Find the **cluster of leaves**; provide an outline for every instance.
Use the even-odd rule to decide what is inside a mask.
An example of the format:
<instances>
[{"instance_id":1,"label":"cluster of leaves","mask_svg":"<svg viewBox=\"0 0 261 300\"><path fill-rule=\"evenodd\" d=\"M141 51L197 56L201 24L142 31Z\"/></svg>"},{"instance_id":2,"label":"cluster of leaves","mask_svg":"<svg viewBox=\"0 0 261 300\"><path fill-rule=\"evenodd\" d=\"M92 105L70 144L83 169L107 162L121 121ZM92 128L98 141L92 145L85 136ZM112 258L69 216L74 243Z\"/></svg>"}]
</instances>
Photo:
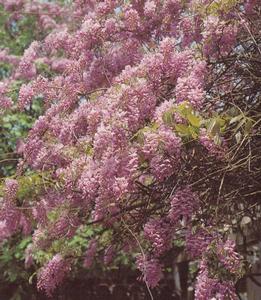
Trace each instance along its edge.
<instances>
[{"instance_id":1,"label":"cluster of leaves","mask_svg":"<svg viewBox=\"0 0 261 300\"><path fill-rule=\"evenodd\" d=\"M0 118L0 137L1 141L0 148L0 177L6 176L5 177L13 175L15 172L18 159L18 155L16 153L17 143L26 137L35 120L42 112L40 101L39 100L34 102L26 113L18 111L15 106L5 114L1 111ZM0 51L4 49L8 49L10 54L18 56L21 56L26 48L35 40L39 33L35 24L35 16L25 15L21 18L17 20L10 18L11 14L10 12L6 11L2 5L0 5L0 41L1 39ZM13 82L9 95L16 104L17 101L19 90L23 82L20 79ZM0 62L0 80L3 80L9 76L13 66L10 64L4 62Z\"/></svg>"},{"instance_id":2,"label":"cluster of leaves","mask_svg":"<svg viewBox=\"0 0 261 300\"><path fill-rule=\"evenodd\" d=\"M0 267L2 271L0 281L1 279L1 286L0 293L2 297L9 286L13 287L12 295L10 295L10 299L15 300L19 300L26 290L26 288L29 293L30 286L29 285L29 281L31 273L24 269L25 250L28 245L31 241L31 237L27 237L21 238L21 234L18 234L12 238L12 239L1 244L0 257Z\"/></svg>"},{"instance_id":3,"label":"cluster of leaves","mask_svg":"<svg viewBox=\"0 0 261 300\"><path fill-rule=\"evenodd\" d=\"M13 82L8 96L13 100L14 106L4 114L1 108L0 117L0 175L1 179L0 190L0 196L3 197L3 187L4 179L15 175L17 164L20 156L17 152L18 147L23 141L32 127L36 119L42 112L42 107L40 99L36 99L28 109L24 112L19 111L16 106L19 90L23 82L20 79ZM18 232L12 239L8 240L1 244L0 259L1 279L1 295L3 296L11 284L13 290L10 295L10 299L15 300L21 299L21 296L27 294L28 298L30 289L29 280L33 268L30 273L24 268L25 250L27 246L31 241L31 237L24 237ZM17 20L11 18L11 12L6 11L0 3L0 51L4 49L8 49L10 54L20 57L24 51L39 34L43 34L37 28L34 15L25 15L21 18ZM37 191L37 174L27 175L21 179L20 192L21 198L30 196ZM9 76L14 66L4 62L0 62L0 80L5 80Z\"/></svg>"}]
</instances>

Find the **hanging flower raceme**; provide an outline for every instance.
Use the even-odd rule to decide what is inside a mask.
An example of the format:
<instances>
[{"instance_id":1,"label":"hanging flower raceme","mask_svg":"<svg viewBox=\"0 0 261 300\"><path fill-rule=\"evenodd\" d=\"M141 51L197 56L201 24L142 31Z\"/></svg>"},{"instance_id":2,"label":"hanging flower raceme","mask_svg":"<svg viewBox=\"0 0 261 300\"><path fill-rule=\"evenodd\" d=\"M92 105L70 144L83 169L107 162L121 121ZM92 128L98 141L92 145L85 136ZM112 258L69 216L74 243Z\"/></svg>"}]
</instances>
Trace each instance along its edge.
<instances>
[{"instance_id":1,"label":"hanging flower raceme","mask_svg":"<svg viewBox=\"0 0 261 300\"><path fill-rule=\"evenodd\" d=\"M188 228L186 235L186 250L191 257L196 258L200 258L206 250L209 245L214 239L213 233L210 226L210 228Z\"/></svg>"},{"instance_id":2,"label":"hanging flower raceme","mask_svg":"<svg viewBox=\"0 0 261 300\"><path fill-rule=\"evenodd\" d=\"M92 265L93 264L97 249L97 247L98 245L96 240L94 239L92 239L89 243L88 247L86 251L84 260L83 265L86 268L90 268Z\"/></svg>"},{"instance_id":3,"label":"hanging flower raceme","mask_svg":"<svg viewBox=\"0 0 261 300\"><path fill-rule=\"evenodd\" d=\"M37 276L37 288L41 290L45 291L48 296L51 297L53 292L58 285L60 285L60 284L69 273L70 271L70 265L69 261L64 259L61 255L62 254L56 254L50 261L45 264L39 272Z\"/></svg>"},{"instance_id":4,"label":"hanging flower raceme","mask_svg":"<svg viewBox=\"0 0 261 300\"><path fill-rule=\"evenodd\" d=\"M175 224L176 224L183 219L185 223L186 222L189 222L191 219L193 215L197 210L199 207L199 201L198 196L194 193L192 191L189 187L185 187L182 189L180 189L176 191L174 195L171 199L170 201L171 207L169 212L168 217L174 225Z\"/></svg>"},{"instance_id":5,"label":"hanging flower raceme","mask_svg":"<svg viewBox=\"0 0 261 300\"><path fill-rule=\"evenodd\" d=\"M237 298L233 282L228 280L219 280L216 278L210 276L209 273L207 265L207 261L203 260L200 265L200 271L197 280L195 294L195 299L198 300L212 299L214 297L220 300L224 300L228 298L234 300L238 299Z\"/></svg>"},{"instance_id":6,"label":"hanging flower raceme","mask_svg":"<svg viewBox=\"0 0 261 300\"><path fill-rule=\"evenodd\" d=\"M18 67L18 71L16 76L26 78L24 79L29 79L33 78L36 74L36 67L34 63L37 57L37 52L38 52L40 47L39 43L35 42L33 42L30 46L24 53L24 55L21 60Z\"/></svg>"},{"instance_id":7,"label":"hanging flower raceme","mask_svg":"<svg viewBox=\"0 0 261 300\"><path fill-rule=\"evenodd\" d=\"M149 285L147 286L154 288L158 284L162 277L163 276L162 271L162 267L158 260L153 258L149 258L141 256L138 256L137 258L137 262L136 262L138 269L142 272L143 276L143 280Z\"/></svg>"},{"instance_id":8,"label":"hanging flower raceme","mask_svg":"<svg viewBox=\"0 0 261 300\"><path fill-rule=\"evenodd\" d=\"M228 239L225 244L219 237L211 242L203 255L203 258L200 265L200 270L196 286L195 297L197 300L210 299L213 297L217 297L217 299L224 300L228 298L231 299L237 299L237 297L234 286L234 282L242 276L243 272L243 260L241 256L235 251L235 245L234 241Z\"/></svg>"},{"instance_id":9,"label":"hanging flower raceme","mask_svg":"<svg viewBox=\"0 0 261 300\"><path fill-rule=\"evenodd\" d=\"M5 193L4 197L5 201L12 202L14 202L15 199L18 191L19 185L18 181L14 179L7 179L5 182Z\"/></svg>"},{"instance_id":10,"label":"hanging flower raceme","mask_svg":"<svg viewBox=\"0 0 261 300\"><path fill-rule=\"evenodd\" d=\"M163 220L159 220L153 219L147 222L144 227L144 236L146 240L150 241L151 245L152 243L153 251L155 256L159 256L171 247L171 240L172 236L171 235L172 231L171 224L170 224Z\"/></svg>"}]
</instances>

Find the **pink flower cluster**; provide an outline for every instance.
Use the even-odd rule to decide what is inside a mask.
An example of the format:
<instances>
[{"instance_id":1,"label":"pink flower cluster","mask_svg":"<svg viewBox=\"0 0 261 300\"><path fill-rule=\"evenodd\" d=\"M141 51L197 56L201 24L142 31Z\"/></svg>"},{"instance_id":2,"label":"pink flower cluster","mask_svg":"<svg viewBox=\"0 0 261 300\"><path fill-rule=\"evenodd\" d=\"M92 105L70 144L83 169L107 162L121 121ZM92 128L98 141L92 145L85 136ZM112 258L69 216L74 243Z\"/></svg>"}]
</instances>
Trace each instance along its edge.
<instances>
[{"instance_id":1,"label":"pink flower cluster","mask_svg":"<svg viewBox=\"0 0 261 300\"><path fill-rule=\"evenodd\" d=\"M25 109L27 106L27 105L31 104L33 98L35 93L34 92L33 88L32 88L31 84L23 84L20 89L19 94L18 101L18 105L21 110Z\"/></svg>"},{"instance_id":2,"label":"pink flower cluster","mask_svg":"<svg viewBox=\"0 0 261 300\"><path fill-rule=\"evenodd\" d=\"M161 279L163 275L162 271L162 267L158 260L158 259L153 258L149 258L141 256L138 256L137 259L137 265L138 269L142 272L143 276L143 280L149 285L147 286L154 288L158 284Z\"/></svg>"},{"instance_id":3,"label":"pink flower cluster","mask_svg":"<svg viewBox=\"0 0 261 300\"><path fill-rule=\"evenodd\" d=\"M193 193L189 187L185 187L185 188L177 190L174 195L171 199L170 201L171 207L168 216L171 221L173 224L177 224L182 219L186 222L190 221L193 215L199 207L199 201L198 196L194 193Z\"/></svg>"},{"instance_id":4,"label":"pink flower cluster","mask_svg":"<svg viewBox=\"0 0 261 300\"><path fill-rule=\"evenodd\" d=\"M84 260L83 265L84 267L89 268L92 266L96 253L98 244L97 245L97 241L94 239L92 239L89 243L88 247L86 251Z\"/></svg>"},{"instance_id":5,"label":"pink flower cluster","mask_svg":"<svg viewBox=\"0 0 261 300\"><path fill-rule=\"evenodd\" d=\"M0 82L0 112L5 110L11 108L13 103L10 97L9 98L6 94L8 91L8 84L5 82Z\"/></svg>"},{"instance_id":6,"label":"pink flower cluster","mask_svg":"<svg viewBox=\"0 0 261 300\"><path fill-rule=\"evenodd\" d=\"M5 219L4 221L0 221L0 241L4 240L5 238L9 237L10 234L9 233L8 227L7 227Z\"/></svg>"},{"instance_id":7,"label":"pink flower cluster","mask_svg":"<svg viewBox=\"0 0 261 300\"><path fill-rule=\"evenodd\" d=\"M238 27L231 22L230 24L223 20L220 20L219 17L213 16L208 16L204 23L205 31L202 33L203 37L203 50L205 55L210 56L224 55L228 53L235 44L236 40L237 33Z\"/></svg>"},{"instance_id":8,"label":"pink flower cluster","mask_svg":"<svg viewBox=\"0 0 261 300\"><path fill-rule=\"evenodd\" d=\"M206 129L202 128L200 132L199 139L200 144L209 152L209 154L217 158L218 159L223 159L226 152L225 153L226 146L225 148L225 144L223 141L223 145L219 145L215 143L213 138L208 134Z\"/></svg>"},{"instance_id":9,"label":"pink flower cluster","mask_svg":"<svg viewBox=\"0 0 261 300\"><path fill-rule=\"evenodd\" d=\"M186 239L186 250L192 258L197 258L202 257L202 256L207 249L208 246L210 245L214 238L213 233L212 233L210 228L199 228L195 230L195 229L192 228L187 230Z\"/></svg>"},{"instance_id":10,"label":"pink flower cluster","mask_svg":"<svg viewBox=\"0 0 261 300\"><path fill-rule=\"evenodd\" d=\"M56 254L50 261L45 264L39 272L37 276L37 285L38 289L45 291L48 296L51 297L53 292L57 286L61 283L68 274L70 270L70 263L64 259L61 255L62 254Z\"/></svg>"},{"instance_id":11,"label":"pink flower cluster","mask_svg":"<svg viewBox=\"0 0 261 300\"><path fill-rule=\"evenodd\" d=\"M6 238L10 236L15 232L16 232L19 227L20 224L21 214L20 212L15 205L7 199L1 203L0 219L2 231L2 239Z\"/></svg>"},{"instance_id":12,"label":"pink flower cluster","mask_svg":"<svg viewBox=\"0 0 261 300\"><path fill-rule=\"evenodd\" d=\"M203 300L210 299L214 298L220 300L230 299L233 300L237 300L238 298L235 292L234 283L231 281L220 281L219 279L210 277L207 265L207 261L203 260L200 265L200 271L197 280L195 292L195 299L198 300Z\"/></svg>"},{"instance_id":13,"label":"pink flower cluster","mask_svg":"<svg viewBox=\"0 0 261 300\"><path fill-rule=\"evenodd\" d=\"M177 169L181 151L181 142L180 138L176 136L174 132L170 129L163 126L159 128L158 132L149 132L144 134L145 138L144 145L142 149L142 153L146 159L148 159L151 169L151 173L155 176L157 180L162 181L167 177L171 176Z\"/></svg>"},{"instance_id":14,"label":"pink flower cluster","mask_svg":"<svg viewBox=\"0 0 261 300\"><path fill-rule=\"evenodd\" d=\"M228 239L225 243L219 237L213 244L212 242L203 255L203 258L200 265L200 270L196 285L195 298L197 300L210 299L214 297L221 300L230 299L237 299L234 284L235 280L242 276L242 258L235 250L235 245L234 241ZM215 264L212 259L216 259L221 263L221 267L217 269L213 269L212 264ZM225 269L229 275L225 276L221 269ZM207 258L210 253L210 260ZM213 256L213 250L215 254L215 258Z\"/></svg>"},{"instance_id":15,"label":"pink flower cluster","mask_svg":"<svg viewBox=\"0 0 261 300\"><path fill-rule=\"evenodd\" d=\"M4 197L6 201L11 202L13 202L15 200L19 186L19 184L17 180L13 179L6 179L5 184L5 193Z\"/></svg>"},{"instance_id":16,"label":"pink flower cluster","mask_svg":"<svg viewBox=\"0 0 261 300\"><path fill-rule=\"evenodd\" d=\"M171 228L170 224L167 223L162 220L158 220L152 219L147 222L144 227L144 236L146 240L150 241L151 245L152 244L154 256L159 256L171 247Z\"/></svg>"},{"instance_id":17,"label":"pink flower cluster","mask_svg":"<svg viewBox=\"0 0 261 300\"><path fill-rule=\"evenodd\" d=\"M37 57L37 54L39 50L40 46L38 42L33 42L28 49L26 49L23 56L20 61L17 72L17 77L21 77L27 79L32 79L36 74L37 73L35 64L34 63Z\"/></svg>"},{"instance_id":18,"label":"pink flower cluster","mask_svg":"<svg viewBox=\"0 0 261 300\"><path fill-rule=\"evenodd\" d=\"M0 50L0 62L2 62L10 64L14 66L16 66L19 62L19 57L11 54L9 54L9 50L7 49L2 49L4 50Z\"/></svg>"},{"instance_id":19,"label":"pink flower cluster","mask_svg":"<svg viewBox=\"0 0 261 300\"><path fill-rule=\"evenodd\" d=\"M229 239L224 243L222 241L217 247L217 255L220 261L227 270L232 273L236 274L240 272L242 263L242 257L235 250L235 242Z\"/></svg>"}]
</instances>

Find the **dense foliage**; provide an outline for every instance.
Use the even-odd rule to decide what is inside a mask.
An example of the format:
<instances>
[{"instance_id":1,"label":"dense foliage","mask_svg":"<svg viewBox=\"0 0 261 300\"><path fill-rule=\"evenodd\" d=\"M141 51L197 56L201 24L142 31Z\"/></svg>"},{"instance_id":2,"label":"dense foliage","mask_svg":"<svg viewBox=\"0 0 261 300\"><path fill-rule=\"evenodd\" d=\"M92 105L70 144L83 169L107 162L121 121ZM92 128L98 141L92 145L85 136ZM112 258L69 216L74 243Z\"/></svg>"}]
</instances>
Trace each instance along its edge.
<instances>
[{"instance_id":1,"label":"dense foliage","mask_svg":"<svg viewBox=\"0 0 261 300\"><path fill-rule=\"evenodd\" d=\"M5 44L0 51L0 62L8 68L0 84L0 103L4 118L10 116L10 111L20 110L32 116L32 104L39 100L45 111L35 122L24 143L19 141L18 154L22 156L15 175L6 178L3 185L0 216L1 238L5 243L19 233L26 236L25 267L36 266L37 270L37 286L49 296L80 264L91 271L94 264L103 265L117 264L118 259L127 259L135 262L150 293L162 278L170 257L174 261L179 253L185 252L189 260L199 262L199 270L195 284L195 299L237 299L235 284L246 272L247 241L238 242L238 234L244 235L241 224L249 222L254 240L260 239L260 205L258 185L260 180L260 83L261 45L260 26L260 0L239 1L235 0L205 1L154 0L112 1L77 0L72 2L52 1L0 1L6 16L5 24L9 28L18 28L32 22L34 42L28 36L22 48ZM14 43L22 43L16 37ZM22 125L17 118L17 126Z\"/></svg>"},{"instance_id":2,"label":"dense foliage","mask_svg":"<svg viewBox=\"0 0 261 300\"><path fill-rule=\"evenodd\" d=\"M16 22L11 19L11 12L6 11L3 7L0 7L0 37L1 41L0 50L0 80L2 81L0 85L1 95L1 104L0 113L3 114L3 107L11 101L2 94L6 92L11 99L16 102L18 94L22 81L18 79L12 81L7 92L6 87L6 77L7 79L18 61L18 56L22 55L25 50L37 36L37 33L34 27L34 21L32 17L21 18ZM0 135L1 139L0 152L0 161L1 159L0 173L1 177L14 174L17 162L17 157L16 149L21 139L25 137L34 122L36 117L40 115L40 102L35 101L27 112L22 112L15 109L15 104L5 115L1 115L0 122ZM11 55L7 55L8 52Z\"/></svg>"}]
</instances>

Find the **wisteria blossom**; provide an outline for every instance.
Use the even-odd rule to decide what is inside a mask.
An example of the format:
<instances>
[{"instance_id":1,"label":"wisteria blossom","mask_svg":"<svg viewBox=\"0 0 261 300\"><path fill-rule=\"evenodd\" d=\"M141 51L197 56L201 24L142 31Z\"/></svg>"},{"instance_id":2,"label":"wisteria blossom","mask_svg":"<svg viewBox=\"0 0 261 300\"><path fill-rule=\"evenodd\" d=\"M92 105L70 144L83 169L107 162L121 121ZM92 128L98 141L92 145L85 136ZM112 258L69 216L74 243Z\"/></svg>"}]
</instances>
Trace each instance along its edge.
<instances>
[{"instance_id":1,"label":"wisteria blossom","mask_svg":"<svg viewBox=\"0 0 261 300\"><path fill-rule=\"evenodd\" d=\"M237 245L227 237L234 232L223 230L240 223L240 217L246 211L250 214L257 204L255 187L260 178L251 173L258 172L258 125L257 116L260 93L260 72L254 70L253 61L260 63L259 31L258 10L261 1L189 1L170 0L114 1L54 1L0 1L1 7L12 17L21 18L33 14L36 28L41 32L34 41L30 43L21 56L15 55L5 49L0 48L0 63L10 64L10 74L0 82L0 112L7 112L11 110L29 112L35 100L40 102L43 111L34 123L17 154L20 160L16 174L4 181L0 201L0 240L5 240L16 234L32 237L32 242L25 252L25 267L37 266L37 287L51 297L56 289L70 274L71 267L81 265L86 272L91 272L93 266L102 262L107 266L117 262L117 257L123 255L136 265L149 290L157 286L164 275L166 257L184 252L188 259L199 261L199 271L195 284L195 300L236 299L235 283L244 273L241 255L237 251ZM13 86L18 86L16 96L13 92ZM44 260L38 258L39 253L43 253ZM214 261L220 268L212 267ZM250 202L251 209L245 209Z\"/></svg>"}]
</instances>

